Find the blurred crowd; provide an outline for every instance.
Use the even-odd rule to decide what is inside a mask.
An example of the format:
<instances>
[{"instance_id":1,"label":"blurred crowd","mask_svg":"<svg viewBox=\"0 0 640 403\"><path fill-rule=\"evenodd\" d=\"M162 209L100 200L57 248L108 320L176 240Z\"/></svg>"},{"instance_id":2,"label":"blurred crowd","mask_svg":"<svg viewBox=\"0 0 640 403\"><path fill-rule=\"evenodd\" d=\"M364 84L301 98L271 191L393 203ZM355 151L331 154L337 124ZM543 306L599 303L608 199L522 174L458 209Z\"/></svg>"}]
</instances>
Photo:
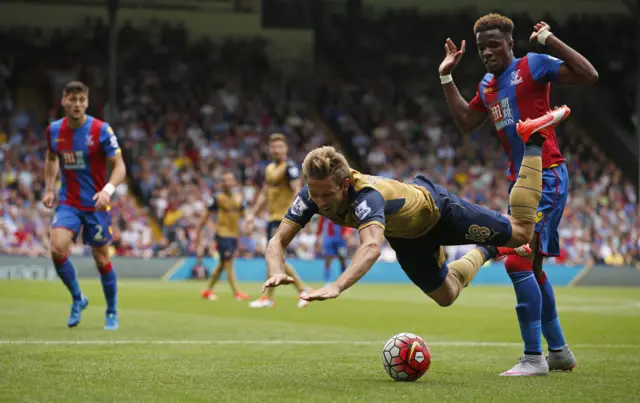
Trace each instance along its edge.
<instances>
[{"instance_id":1,"label":"blurred crowd","mask_svg":"<svg viewBox=\"0 0 640 403\"><path fill-rule=\"evenodd\" d=\"M273 131L287 135L291 159L300 163L308 149L334 142L327 127L343 139L342 144L364 171L405 181L420 171L468 199L506 213L507 203L506 157L488 125L464 137L452 124L435 74L442 57L442 46L426 46L423 38L446 38L445 27L458 26L467 19L470 33L474 21L468 16L422 16L409 12L394 12L359 24L356 34L353 27L338 18L329 21L334 28L324 42L324 60L329 72L311 104L296 80L276 69L268 57L268 43L259 38L189 41L185 27L154 22L143 28L125 24L119 33L118 112L109 120L121 141L131 181L119 187L112 206L114 254L143 257L195 254L195 228L225 169L234 171L244 197L251 205L263 184L264 169L270 161L266 140ZM90 113L102 116L106 109L106 27L99 21L89 20L76 30L47 32L25 28L0 31L0 40L6 51L0 58L0 164L2 168L0 199L0 253L45 255L51 212L40 204L43 183L44 125L30 111L17 106L16 91L28 79L44 88L47 105L57 105L61 85L70 78L81 78L92 88ZM562 255L555 261L570 264L610 263L617 264L636 262L640 256L640 223L636 188L598 148L586 130L573 121L560 128L558 136L571 176L571 192L561 227ZM466 98L470 99L482 74L482 66L471 52L455 72L456 80ZM239 245L240 257L262 256L266 246L265 217L257 219L255 233L242 235ZM315 224L307 227L288 250L289 256L310 259L319 256ZM592 51L603 81L621 69L606 56ZM571 37L580 51L580 41L589 39L583 30ZM465 252L466 247L448 248L450 260ZM396 254L386 245L381 259L393 261ZM561 34L581 20L571 21L553 30ZM515 16L516 27L533 25L523 16ZM516 43L519 55L529 49L525 39ZM80 255L88 251L79 242L72 251ZM357 233L348 239L351 251L357 246ZM61 113L54 107L47 112L50 120ZM517 31L519 39L529 36ZM449 18L457 24L443 24Z\"/></svg>"}]
</instances>

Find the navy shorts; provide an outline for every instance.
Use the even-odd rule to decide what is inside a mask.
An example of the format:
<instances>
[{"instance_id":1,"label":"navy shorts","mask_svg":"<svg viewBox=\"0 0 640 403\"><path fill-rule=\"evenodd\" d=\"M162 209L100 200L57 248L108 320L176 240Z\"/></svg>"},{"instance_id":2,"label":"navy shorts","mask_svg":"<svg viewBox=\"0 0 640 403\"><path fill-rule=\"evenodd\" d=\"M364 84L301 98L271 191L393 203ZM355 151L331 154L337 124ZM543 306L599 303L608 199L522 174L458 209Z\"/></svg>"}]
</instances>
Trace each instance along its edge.
<instances>
[{"instance_id":1,"label":"navy shorts","mask_svg":"<svg viewBox=\"0 0 640 403\"><path fill-rule=\"evenodd\" d=\"M269 221L267 224L267 230L266 228L267 234L267 241L269 241L275 234L281 222L282 221Z\"/></svg>"},{"instance_id":2,"label":"navy shorts","mask_svg":"<svg viewBox=\"0 0 640 403\"><path fill-rule=\"evenodd\" d=\"M111 217L109 211L83 211L68 205L60 204L56 208L52 223L52 228L65 228L71 231L74 235L74 243L82 226L82 239L84 244L94 247L101 247L110 243L112 239L111 230Z\"/></svg>"},{"instance_id":3,"label":"navy shorts","mask_svg":"<svg viewBox=\"0 0 640 403\"><path fill-rule=\"evenodd\" d=\"M233 259L237 246L238 242L237 238L229 237L224 237L216 236L217 249L220 256L220 260L228 260Z\"/></svg>"},{"instance_id":4,"label":"navy shorts","mask_svg":"<svg viewBox=\"0 0 640 403\"><path fill-rule=\"evenodd\" d=\"M433 183L421 175L417 175L412 183L423 187L431 193L440 211L441 217L436 226L428 233L418 238L407 239L403 238L387 238L397 257L399 263L407 275L423 292L428 293L437 289L445 281L448 271L443 246L451 245L484 244L496 246L504 245L510 240L512 231L511 225L507 217L499 213L459 198L444 188Z\"/></svg>"},{"instance_id":5,"label":"navy shorts","mask_svg":"<svg viewBox=\"0 0 640 403\"><path fill-rule=\"evenodd\" d=\"M543 182L542 195L537 211L535 232L539 234L538 253L544 256L560 256L560 247L559 226L564 210L567 201L569 188L569 177L566 165L564 163L558 166L544 169L542 180ZM508 188L510 193L515 182Z\"/></svg>"}]
</instances>

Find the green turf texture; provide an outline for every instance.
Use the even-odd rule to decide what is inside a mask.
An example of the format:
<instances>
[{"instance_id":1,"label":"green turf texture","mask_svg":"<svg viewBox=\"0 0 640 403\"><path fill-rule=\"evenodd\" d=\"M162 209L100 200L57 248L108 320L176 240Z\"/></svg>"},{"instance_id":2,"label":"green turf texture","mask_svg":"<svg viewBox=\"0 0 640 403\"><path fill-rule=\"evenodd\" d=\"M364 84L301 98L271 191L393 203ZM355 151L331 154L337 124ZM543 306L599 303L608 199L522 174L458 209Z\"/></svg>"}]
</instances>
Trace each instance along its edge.
<instances>
[{"instance_id":1,"label":"green turf texture","mask_svg":"<svg viewBox=\"0 0 640 403\"><path fill-rule=\"evenodd\" d=\"M121 281L120 286L120 331L104 331L104 302L99 282L86 280L80 283L91 301L78 328L66 328L69 298L61 282L0 281L0 402L404 402L640 402L640 289L558 288L556 294L566 336L579 362L573 373L552 373L547 377L505 378L497 375L515 364L521 352L513 291L510 287L468 287L452 307L441 308L410 285L357 285L336 300L312 304L306 309L295 308L295 294L290 287L278 291L276 308L253 310L232 299L226 284L219 285L219 301L204 301L198 295L204 283ZM388 338L400 332L411 332L422 336L432 349L431 370L416 383L396 383L383 370L380 351ZM244 284L242 288L256 298L259 284Z\"/></svg>"}]
</instances>

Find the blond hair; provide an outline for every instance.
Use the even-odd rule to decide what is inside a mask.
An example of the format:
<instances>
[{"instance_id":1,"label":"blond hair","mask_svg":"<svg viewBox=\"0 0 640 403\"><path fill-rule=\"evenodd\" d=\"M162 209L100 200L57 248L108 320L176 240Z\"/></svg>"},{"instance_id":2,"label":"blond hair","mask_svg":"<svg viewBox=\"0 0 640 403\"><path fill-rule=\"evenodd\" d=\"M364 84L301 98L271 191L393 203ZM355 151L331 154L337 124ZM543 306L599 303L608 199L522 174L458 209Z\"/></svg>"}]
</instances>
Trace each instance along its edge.
<instances>
[{"instance_id":1,"label":"blond hair","mask_svg":"<svg viewBox=\"0 0 640 403\"><path fill-rule=\"evenodd\" d=\"M276 141L281 141L285 143L286 144L288 143L285 135L281 133L274 133L270 135L269 139L269 143Z\"/></svg>"},{"instance_id":2,"label":"blond hair","mask_svg":"<svg viewBox=\"0 0 640 403\"><path fill-rule=\"evenodd\" d=\"M326 179L332 177L337 184L343 183L345 179L350 176L350 168L346 158L333 147L329 146L324 146L315 149L308 153L303 162L302 169L305 180L309 178L319 180Z\"/></svg>"}]
</instances>

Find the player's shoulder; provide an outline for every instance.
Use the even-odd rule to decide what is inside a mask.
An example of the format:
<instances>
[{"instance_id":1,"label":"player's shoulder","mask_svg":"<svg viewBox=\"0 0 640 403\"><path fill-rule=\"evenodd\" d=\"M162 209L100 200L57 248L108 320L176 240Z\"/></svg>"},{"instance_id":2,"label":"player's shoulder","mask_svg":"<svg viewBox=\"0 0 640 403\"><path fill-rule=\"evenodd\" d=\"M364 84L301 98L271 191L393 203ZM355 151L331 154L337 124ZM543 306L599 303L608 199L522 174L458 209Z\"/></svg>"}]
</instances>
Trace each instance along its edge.
<instances>
[{"instance_id":1,"label":"player's shoulder","mask_svg":"<svg viewBox=\"0 0 640 403\"><path fill-rule=\"evenodd\" d=\"M351 168L350 176L350 180L351 186L356 193L359 194L363 192L367 192L371 190L375 190L378 180L382 179L371 175L364 174Z\"/></svg>"},{"instance_id":2,"label":"player's shoulder","mask_svg":"<svg viewBox=\"0 0 640 403\"><path fill-rule=\"evenodd\" d=\"M48 131L51 132L55 132L59 131L62 126L64 121L67 118L61 118L50 123L48 127Z\"/></svg>"},{"instance_id":3,"label":"player's shoulder","mask_svg":"<svg viewBox=\"0 0 640 403\"><path fill-rule=\"evenodd\" d=\"M559 59L551 55L533 52L529 52L520 60L522 61L526 60L530 66L532 63L537 64L552 61L559 61Z\"/></svg>"}]
</instances>

